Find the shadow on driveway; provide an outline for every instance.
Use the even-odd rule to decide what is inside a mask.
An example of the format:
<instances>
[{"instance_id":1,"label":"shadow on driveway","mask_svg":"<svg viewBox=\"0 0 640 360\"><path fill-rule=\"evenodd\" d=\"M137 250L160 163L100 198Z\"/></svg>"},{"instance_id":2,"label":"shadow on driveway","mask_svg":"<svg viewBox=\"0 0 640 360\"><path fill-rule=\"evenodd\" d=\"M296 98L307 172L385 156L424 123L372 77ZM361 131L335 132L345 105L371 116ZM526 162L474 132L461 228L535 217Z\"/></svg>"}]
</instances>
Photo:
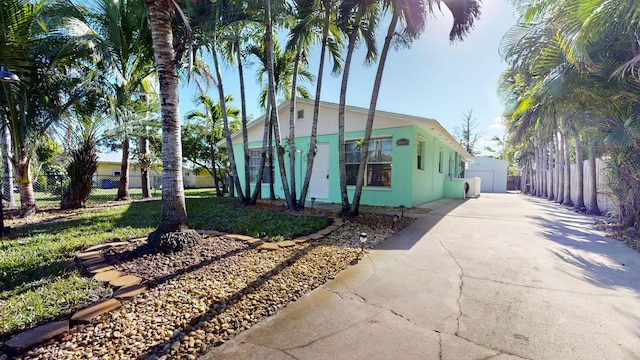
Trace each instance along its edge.
<instances>
[{"instance_id":1,"label":"shadow on driveway","mask_svg":"<svg viewBox=\"0 0 640 360\"><path fill-rule=\"evenodd\" d=\"M560 248L550 249L556 258L581 270L582 278L590 283L603 288L612 289L621 287L631 289L640 295L640 258L639 254L616 239L609 238L593 228L595 217L574 212L567 208L543 199L527 198L531 201L542 207L545 212L531 218L544 229L539 233L545 238L559 244ZM569 274L575 277L575 274Z\"/></svg>"}]
</instances>

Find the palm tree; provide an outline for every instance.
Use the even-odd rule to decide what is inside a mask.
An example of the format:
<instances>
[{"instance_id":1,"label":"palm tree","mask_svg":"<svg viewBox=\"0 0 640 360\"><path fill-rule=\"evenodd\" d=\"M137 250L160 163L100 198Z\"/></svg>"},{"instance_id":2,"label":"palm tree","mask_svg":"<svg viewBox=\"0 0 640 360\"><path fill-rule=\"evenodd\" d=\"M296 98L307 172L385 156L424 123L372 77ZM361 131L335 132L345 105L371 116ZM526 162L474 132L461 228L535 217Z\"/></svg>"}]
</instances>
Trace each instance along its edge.
<instances>
[{"instance_id":1,"label":"palm tree","mask_svg":"<svg viewBox=\"0 0 640 360\"><path fill-rule=\"evenodd\" d=\"M221 197L223 194L219 186L219 181L218 172L216 169L216 164L218 161L216 154L216 143L224 138L224 131L219 131L222 127L222 108L219 103L215 103L211 98L205 95L200 95L197 99L198 103L204 106L205 110L204 113L198 110L194 110L187 114L187 120L190 121L194 120L199 122L204 128L204 139L193 139L208 145L209 156L211 168L199 160L203 157L197 156L190 157L189 160L195 164L207 169L214 179L217 196ZM240 115L240 110L232 107L227 107L227 114L234 118ZM224 101L229 102L233 101L233 96L227 95Z\"/></svg>"},{"instance_id":2,"label":"palm tree","mask_svg":"<svg viewBox=\"0 0 640 360\"><path fill-rule=\"evenodd\" d=\"M246 20L239 20L229 25L228 32L224 37L224 56L230 65L236 64L238 69L239 83L240 87L241 117L241 122L243 141L243 155L245 164L249 164L250 160L250 154L247 125L248 121L244 75L244 64L243 60L245 56L244 48L247 43L255 43L263 32L259 22L256 21L254 12L259 11L256 9L245 11ZM250 177L250 169L246 165L244 173L244 189L245 193L244 197L250 202L251 196Z\"/></svg>"},{"instance_id":3,"label":"palm tree","mask_svg":"<svg viewBox=\"0 0 640 360\"><path fill-rule=\"evenodd\" d=\"M79 56L79 52L64 51L73 38L69 32L63 29L71 18L81 19L79 11L68 1L43 1L38 2L16 1L0 1L0 62L10 68L22 81L17 84L8 84L3 82L0 88L0 108L7 111L7 117L3 119L10 132L13 152L9 158L15 170L15 175L19 188L21 203L21 215L28 217L35 214L36 205L33 184L31 164L39 143L52 125L58 122L71 105L88 93L87 80L84 75L70 70ZM47 27L40 26L47 23Z\"/></svg>"},{"instance_id":4,"label":"palm tree","mask_svg":"<svg viewBox=\"0 0 640 360\"><path fill-rule=\"evenodd\" d=\"M322 34L320 41L320 45L319 66L316 78L316 88L310 140L307 156L307 164L306 171L298 203L298 208L304 208L305 201L310 183L316 150L318 118L319 118L320 99L325 62L326 54L328 48L334 61L333 73L337 73L340 68L341 57L339 50L342 41L340 33L336 23L338 12L338 6L339 2L335 0L321 0L316 3L318 8L316 12L306 17L314 20L292 30L303 34L320 30Z\"/></svg>"},{"instance_id":5,"label":"palm tree","mask_svg":"<svg viewBox=\"0 0 640 360\"><path fill-rule=\"evenodd\" d=\"M249 155L247 135L247 120L244 90L244 82L242 78L241 47L243 28L246 25L251 24L259 10L254 2L224 2L194 1L187 4L187 11L194 24L197 50L204 49L212 56L213 62L211 78L215 84L222 109L223 124L225 128L225 135L233 183L232 185L237 191L239 201L244 204L250 202L248 195L250 191L248 175L248 169L245 169L245 193L242 188L236 165L234 150L231 143L231 134L229 130L225 100L225 92L220 69L221 58L232 64L234 53L238 54L238 59L241 81L241 97L243 113L243 130L244 156L247 164ZM253 29L255 26L247 26Z\"/></svg>"},{"instance_id":6,"label":"palm tree","mask_svg":"<svg viewBox=\"0 0 640 360\"><path fill-rule=\"evenodd\" d=\"M307 69L304 63L296 65L295 59L296 55L293 53L281 50L277 42L274 41L273 50L273 68L274 87L277 97L276 101L281 102L287 100L296 101L292 98L294 74L296 73L295 90L301 97L308 98L309 94L306 88L296 81L299 79L310 83L313 80L313 76ZM277 107L268 100L268 82L260 95L260 103L267 109L265 117L265 131L263 145L263 159L266 160L268 156L270 163L268 167L271 172L270 181L272 199L274 198L273 189L273 152L271 148L273 142L271 138L275 133L276 148L280 151L284 151L283 147L277 147L280 142L279 135L278 121L276 117ZM266 48L256 45L248 48L248 52L258 59L260 63L258 71L258 78L259 82L264 83L264 74L268 75L268 62ZM278 158L281 175L284 168L284 162ZM289 198L292 199L291 210L295 209L295 203L290 192ZM258 185L254 191L254 196L257 195ZM289 146L289 151L295 152L295 149ZM260 169L264 168L264 164L260 164ZM295 177L295 171L290 176Z\"/></svg>"},{"instance_id":7,"label":"palm tree","mask_svg":"<svg viewBox=\"0 0 640 360\"><path fill-rule=\"evenodd\" d=\"M149 10L149 20L160 85L160 90L162 121L162 208L160 221L157 229L149 235L148 240L150 245L159 250L164 251L179 250L194 243L199 239L198 233L188 229L188 221L185 203L182 168L181 134L180 129L178 80L175 62L173 44L173 35L171 17L175 3L171 0L144 0Z\"/></svg>"},{"instance_id":8,"label":"palm tree","mask_svg":"<svg viewBox=\"0 0 640 360\"><path fill-rule=\"evenodd\" d=\"M316 32L311 30L311 25L316 17L314 13L316 2L315 0L298 0L293 2L296 25L290 30L289 39L286 48L286 52L295 54L293 62L293 72L291 78L290 102L289 111L289 172L291 176L290 190L293 201L296 201L297 197L295 170L295 159L297 150L295 139L296 101L298 73L300 66L308 67L308 54ZM298 208L302 207L298 204Z\"/></svg>"},{"instance_id":9,"label":"palm tree","mask_svg":"<svg viewBox=\"0 0 640 360\"><path fill-rule=\"evenodd\" d=\"M566 206L573 206L573 202L571 198L571 172L570 168L571 162L571 150L569 144L569 136L567 130L563 130L560 134L560 138L562 143L563 152L562 156L564 156L564 186L563 199L562 204Z\"/></svg>"},{"instance_id":10,"label":"palm tree","mask_svg":"<svg viewBox=\"0 0 640 360\"><path fill-rule=\"evenodd\" d=\"M149 31L146 23L147 11L142 1L136 0L115 1L111 0L96 0L92 6L87 20L91 27L86 30L86 35L82 37L93 44L98 58L97 64L98 68L107 81L111 90L107 93L110 100L109 112L114 119L116 127L114 134L118 134L121 142L122 159L118 191L115 200L124 200L129 199L129 178L130 138L132 134L132 120L139 116L134 109L136 102L143 98L142 91L142 81L151 74L152 50L149 42Z\"/></svg>"},{"instance_id":11,"label":"palm tree","mask_svg":"<svg viewBox=\"0 0 640 360\"><path fill-rule=\"evenodd\" d=\"M158 130L161 125L158 118L151 114L158 114L160 106L155 78L152 83L149 76L142 84L144 91L141 97L142 110L138 113L144 113L144 117L139 120L138 125L136 129L138 142L138 149L137 158L141 173L141 177L142 195L143 199L148 199L152 198L151 191L151 185L149 171L153 163L153 156L150 147L150 142L159 138Z\"/></svg>"},{"instance_id":12,"label":"palm tree","mask_svg":"<svg viewBox=\"0 0 640 360\"><path fill-rule=\"evenodd\" d=\"M639 112L635 110L640 96L640 78L635 70L640 59L640 52L635 35L639 6L638 2L610 2L599 0L569 1L551 1L529 2L524 9L527 15L526 20L518 26L523 39L535 39L531 34L550 34L545 41L528 41L529 49L518 55L513 50L511 63L521 69L536 70L542 81L538 81L537 92L546 94L540 101L557 104L559 118L564 119L557 160L565 163L565 168L569 166L567 133L571 135L575 141L578 179L581 175L582 137L586 130L591 140L606 135L604 148L609 158L610 186L616 194L621 205L621 223L632 226L639 218L636 204L640 203L636 186L640 167L636 168L637 159L630 155L638 152L633 150L635 145L633 119ZM591 199L589 212L599 213L595 175L595 159L594 142L590 140L590 175ZM556 194L559 202L571 204L571 189L565 176L559 176ZM576 207L583 208L583 197L579 179ZM596 123L584 119L598 113ZM598 128L596 134L588 128ZM624 75L630 75L625 79L620 79Z\"/></svg>"},{"instance_id":13,"label":"palm tree","mask_svg":"<svg viewBox=\"0 0 640 360\"><path fill-rule=\"evenodd\" d=\"M357 180L353 201L349 212L349 216L357 216L359 212L360 199L365 180L365 172L376 107L384 68L392 40L398 32L396 28L400 21L404 21L405 28L401 31L407 43L419 36L423 30L427 13L434 11L432 4L440 4L439 0L429 0L425 2L418 0L389 0L384 4L391 10L391 17L384 43L382 49L374 82L365 131ZM454 22L450 35L450 41L462 40L473 27L474 21L480 14L480 3L476 0L442 0L453 14Z\"/></svg>"},{"instance_id":14,"label":"palm tree","mask_svg":"<svg viewBox=\"0 0 640 360\"><path fill-rule=\"evenodd\" d=\"M341 214L347 214L350 207L347 189L345 148L345 119L346 97L349 75L353 53L355 49L357 41L361 38L365 43L367 48L366 59L368 63L375 61L377 54L374 34L379 18L380 7L378 1L364 0L362 1L352 0L341 1L340 8L340 21L341 27L348 35L347 53L346 54L341 83L340 96L338 115L338 147L339 173L341 197Z\"/></svg>"},{"instance_id":15,"label":"palm tree","mask_svg":"<svg viewBox=\"0 0 640 360\"><path fill-rule=\"evenodd\" d=\"M70 181L69 187L62 192L61 209L75 209L83 207L88 199L92 188L93 176L97 169L97 162L98 158L96 152L95 136L90 132L79 148L72 150L70 155L71 161L67 167L67 171Z\"/></svg>"}]
</instances>

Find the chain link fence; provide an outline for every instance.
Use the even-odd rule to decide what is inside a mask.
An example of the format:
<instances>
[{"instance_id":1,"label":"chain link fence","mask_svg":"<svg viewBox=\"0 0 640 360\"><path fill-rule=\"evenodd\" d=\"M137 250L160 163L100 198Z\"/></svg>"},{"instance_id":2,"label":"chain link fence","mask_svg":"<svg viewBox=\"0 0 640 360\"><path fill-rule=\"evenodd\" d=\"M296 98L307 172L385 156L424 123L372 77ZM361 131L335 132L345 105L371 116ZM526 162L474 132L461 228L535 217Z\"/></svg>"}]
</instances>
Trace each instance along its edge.
<instances>
[{"instance_id":1,"label":"chain link fence","mask_svg":"<svg viewBox=\"0 0 640 360\"><path fill-rule=\"evenodd\" d=\"M63 191L68 184L68 180L63 176L56 175L50 176L41 175L33 178L33 187L37 206L60 206ZM99 176L97 175L93 177L92 190L87 203L97 203L113 201L116 197L120 183L120 176ZM2 192L5 208L9 208L20 207L20 197L18 183L13 179L4 177L2 180ZM213 187L213 179L209 176L186 176L184 179L185 188L209 188ZM142 199L142 176L129 175L129 194L132 199ZM155 175L149 176L149 183L152 197L161 197L161 185L162 181L161 176Z\"/></svg>"}]
</instances>

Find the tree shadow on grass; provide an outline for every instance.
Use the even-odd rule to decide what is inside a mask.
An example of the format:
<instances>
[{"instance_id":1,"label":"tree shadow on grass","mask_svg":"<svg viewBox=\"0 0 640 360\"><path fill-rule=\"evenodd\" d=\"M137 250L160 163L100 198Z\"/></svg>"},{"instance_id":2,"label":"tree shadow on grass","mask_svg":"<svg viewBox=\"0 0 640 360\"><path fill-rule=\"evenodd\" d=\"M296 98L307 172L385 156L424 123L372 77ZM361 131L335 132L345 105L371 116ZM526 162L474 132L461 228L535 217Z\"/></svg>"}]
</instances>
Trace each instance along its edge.
<instances>
[{"instance_id":1,"label":"tree shadow on grass","mask_svg":"<svg viewBox=\"0 0 640 360\"><path fill-rule=\"evenodd\" d=\"M91 240L91 236L112 231L119 228L130 228L147 229L158 221L148 214L153 210L151 204L137 203L131 206L130 214L126 214L116 217L109 213L95 214L90 217L83 216L37 224L29 224L14 230L13 239L4 240L1 249L10 253L14 249L16 255L7 254L6 267L0 268L0 291L10 290L21 285L60 275L64 272L75 267L73 259L75 253L100 242ZM103 242L111 239L107 236L102 236ZM28 253L35 253L40 255L33 257ZM25 252L25 256L19 255Z\"/></svg>"}]
</instances>

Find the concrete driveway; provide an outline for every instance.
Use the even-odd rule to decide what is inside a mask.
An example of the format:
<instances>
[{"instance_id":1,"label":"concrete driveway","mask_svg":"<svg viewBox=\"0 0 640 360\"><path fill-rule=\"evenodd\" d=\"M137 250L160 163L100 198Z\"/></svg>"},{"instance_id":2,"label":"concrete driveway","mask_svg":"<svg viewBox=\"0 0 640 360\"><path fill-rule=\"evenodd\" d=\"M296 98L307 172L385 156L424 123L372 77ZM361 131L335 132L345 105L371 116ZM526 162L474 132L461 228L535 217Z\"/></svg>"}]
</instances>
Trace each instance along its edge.
<instances>
[{"instance_id":1,"label":"concrete driveway","mask_svg":"<svg viewBox=\"0 0 640 360\"><path fill-rule=\"evenodd\" d=\"M592 228L593 219L570 211L548 201L515 194L483 194L479 199L439 201L433 211L383 243L356 265L344 270L338 277L206 355L202 359L553 359L640 359L640 255L617 241L604 237Z\"/></svg>"}]
</instances>

